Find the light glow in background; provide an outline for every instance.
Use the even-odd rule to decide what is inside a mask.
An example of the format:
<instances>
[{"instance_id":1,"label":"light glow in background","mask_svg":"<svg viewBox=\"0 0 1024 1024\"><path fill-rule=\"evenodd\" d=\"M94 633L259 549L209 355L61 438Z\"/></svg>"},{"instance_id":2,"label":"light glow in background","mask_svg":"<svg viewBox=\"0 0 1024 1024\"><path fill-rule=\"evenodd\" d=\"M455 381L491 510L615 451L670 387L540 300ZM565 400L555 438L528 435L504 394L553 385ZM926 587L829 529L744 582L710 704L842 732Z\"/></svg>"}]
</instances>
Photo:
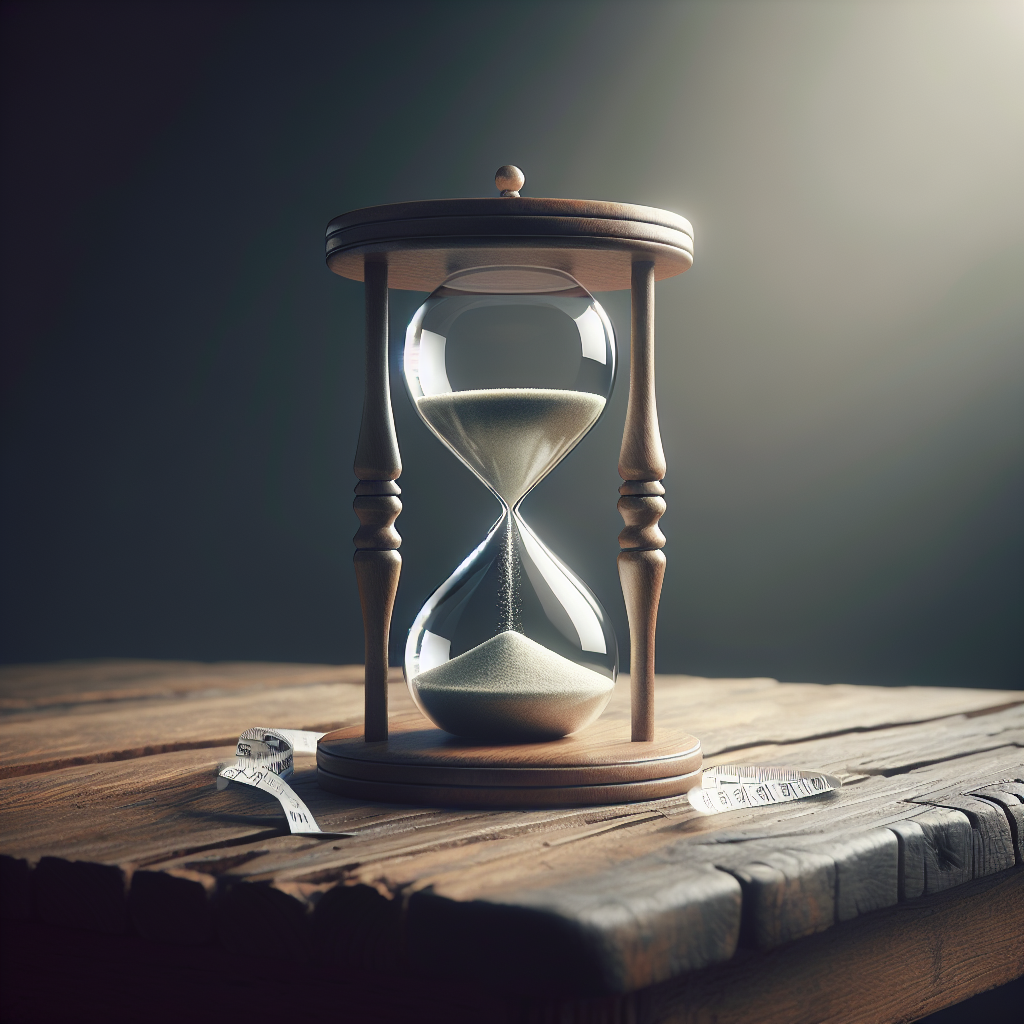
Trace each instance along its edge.
<instances>
[{"instance_id":1,"label":"light glow in background","mask_svg":"<svg viewBox=\"0 0 1024 1024\"><path fill-rule=\"evenodd\" d=\"M679 211L695 224L696 266L657 289L658 402L668 464L668 571L659 627L658 670L838 682L1020 686L1024 512L1024 5L1017 2L559 2L500 8L484 3L6 5L5 58L6 333L13 353L4 396L4 661L103 656L348 662L362 659L358 605L350 564L352 461L361 403L362 288L323 269L323 224L346 209L405 200L492 194L495 167L513 161L527 173L524 194L621 200ZM392 292L393 392L403 460L403 578L394 620L393 661L421 602L477 544L497 513L493 499L418 422L402 387L398 357L406 323L423 296ZM613 616L625 656L627 631L615 569L617 456L626 396L624 372L601 423L523 506L539 536L591 584ZM628 295L599 295L617 329L623 368L628 365Z\"/></svg>"}]
</instances>

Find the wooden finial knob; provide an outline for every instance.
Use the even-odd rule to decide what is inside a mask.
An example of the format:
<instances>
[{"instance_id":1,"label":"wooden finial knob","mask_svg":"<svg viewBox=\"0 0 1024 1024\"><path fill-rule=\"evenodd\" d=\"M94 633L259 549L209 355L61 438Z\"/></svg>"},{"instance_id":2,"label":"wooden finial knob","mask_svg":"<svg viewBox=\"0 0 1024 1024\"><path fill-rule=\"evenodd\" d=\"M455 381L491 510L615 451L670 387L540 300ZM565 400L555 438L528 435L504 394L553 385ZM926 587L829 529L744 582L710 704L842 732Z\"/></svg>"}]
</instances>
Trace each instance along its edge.
<instances>
[{"instance_id":1,"label":"wooden finial knob","mask_svg":"<svg viewBox=\"0 0 1024 1024\"><path fill-rule=\"evenodd\" d=\"M502 165L495 174L495 182L503 197L519 197L519 191L525 183L525 177L521 169L513 165Z\"/></svg>"}]
</instances>

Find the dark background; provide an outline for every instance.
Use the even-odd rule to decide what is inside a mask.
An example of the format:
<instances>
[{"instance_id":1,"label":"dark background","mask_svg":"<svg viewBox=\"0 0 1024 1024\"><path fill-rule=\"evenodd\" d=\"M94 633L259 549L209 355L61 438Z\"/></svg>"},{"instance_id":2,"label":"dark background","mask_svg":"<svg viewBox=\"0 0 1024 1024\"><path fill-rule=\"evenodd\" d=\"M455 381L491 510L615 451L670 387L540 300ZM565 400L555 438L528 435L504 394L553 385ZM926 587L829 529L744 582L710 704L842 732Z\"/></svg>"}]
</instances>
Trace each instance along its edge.
<instances>
[{"instance_id":1,"label":"dark background","mask_svg":"<svg viewBox=\"0 0 1024 1024\"><path fill-rule=\"evenodd\" d=\"M361 403L362 287L327 273L322 233L328 218L361 205L493 193L494 168L511 161L526 170L525 194L606 199L660 206L686 215L696 227L696 266L658 289L658 393L668 466L668 576L660 614L659 670L861 683L1020 687L1024 516L1024 187L1024 8L1018 3L545 2L538 3L3 4L3 390L2 661L108 656L343 662L362 660L361 626L351 564L351 467ZM493 499L416 420L397 369L405 324L423 295L392 292L393 396L404 461L403 568L392 654L396 662L417 607L478 541L497 513ZM627 392L623 373L603 421L523 506L528 521L594 588L627 638L615 567L617 455ZM623 363L628 359L628 294L599 295L618 330Z\"/></svg>"}]
</instances>

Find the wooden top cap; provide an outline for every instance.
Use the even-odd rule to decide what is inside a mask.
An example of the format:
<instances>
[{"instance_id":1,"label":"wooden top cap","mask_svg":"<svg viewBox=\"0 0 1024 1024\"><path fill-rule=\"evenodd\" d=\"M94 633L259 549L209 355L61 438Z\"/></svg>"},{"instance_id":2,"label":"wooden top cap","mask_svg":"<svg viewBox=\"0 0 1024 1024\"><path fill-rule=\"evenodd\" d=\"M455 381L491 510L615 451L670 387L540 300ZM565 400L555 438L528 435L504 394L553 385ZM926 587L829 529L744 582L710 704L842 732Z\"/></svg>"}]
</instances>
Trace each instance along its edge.
<instances>
[{"instance_id":1,"label":"wooden top cap","mask_svg":"<svg viewBox=\"0 0 1024 1024\"><path fill-rule=\"evenodd\" d=\"M491 198L435 200L384 205L349 212L332 220L327 226L327 264L335 274L362 282L365 260L387 262L390 288L431 292L454 272L474 267L520 265L552 267L569 273L591 291L629 289L633 262L654 262L656 280L679 275L693 263L693 230L687 219L660 209L612 202L521 197L517 193L526 181L521 169L507 164L498 170L494 181L504 195Z\"/></svg>"},{"instance_id":2,"label":"wooden top cap","mask_svg":"<svg viewBox=\"0 0 1024 1024\"><path fill-rule=\"evenodd\" d=\"M495 174L495 183L503 197L520 197L519 191L525 183L525 176L522 170L514 165L502 165Z\"/></svg>"}]
</instances>

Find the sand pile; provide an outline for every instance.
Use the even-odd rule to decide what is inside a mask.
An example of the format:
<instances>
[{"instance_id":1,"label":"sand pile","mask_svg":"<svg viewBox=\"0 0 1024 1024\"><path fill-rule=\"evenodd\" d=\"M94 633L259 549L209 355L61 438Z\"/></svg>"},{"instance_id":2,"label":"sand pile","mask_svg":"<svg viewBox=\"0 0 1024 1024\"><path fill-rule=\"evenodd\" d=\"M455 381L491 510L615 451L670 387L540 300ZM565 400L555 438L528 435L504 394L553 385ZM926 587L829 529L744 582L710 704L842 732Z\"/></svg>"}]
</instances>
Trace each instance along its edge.
<instances>
[{"instance_id":1,"label":"sand pile","mask_svg":"<svg viewBox=\"0 0 1024 1024\"><path fill-rule=\"evenodd\" d=\"M557 464L599 417L605 405L605 398L595 394L554 389L502 388L483 390L470 390L418 398L417 406L424 418L474 470L494 488L510 508Z\"/></svg>"},{"instance_id":2,"label":"sand pile","mask_svg":"<svg viewBox=\"0 0 1024 1024\"><path fill-rule=\"evenodd\" d=\"M444 730L468 739L500 742L546 740L571 734L594 721L609 703L614 681L601 673L579 666L517 632L505 631L446 663L421 673L413 681L418 697L431 719Z\"/></svg>"}]
</instances>

